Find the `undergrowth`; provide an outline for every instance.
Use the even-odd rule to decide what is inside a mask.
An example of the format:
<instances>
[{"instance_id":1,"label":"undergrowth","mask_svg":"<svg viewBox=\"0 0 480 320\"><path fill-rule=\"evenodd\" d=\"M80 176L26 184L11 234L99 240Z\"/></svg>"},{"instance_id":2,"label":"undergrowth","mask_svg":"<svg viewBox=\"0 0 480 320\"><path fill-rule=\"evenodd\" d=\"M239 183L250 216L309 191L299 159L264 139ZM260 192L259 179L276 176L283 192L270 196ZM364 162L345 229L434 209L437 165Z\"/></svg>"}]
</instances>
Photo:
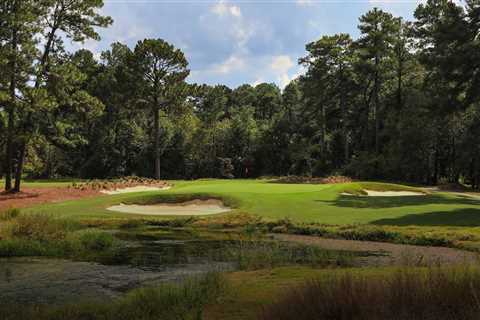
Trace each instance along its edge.
<instances>
[{"instance_id":1,"label":"undergrowth","mask_svg":"<svg viewBox=\"0 0 480 320\"><path fill-rule=\"evenodd\" d=\"M455 319L472 320L480 318L480 269L463 267L454 269L431 268L419 271L415 269L403 268L389 275L378 276L374 277L356 274L352 272L346 275L309 281L301 286L289 291L277 301L265 308L261 319L266 320L353 319L362 320L451 320Z\"/></svg>"}]
</instances>

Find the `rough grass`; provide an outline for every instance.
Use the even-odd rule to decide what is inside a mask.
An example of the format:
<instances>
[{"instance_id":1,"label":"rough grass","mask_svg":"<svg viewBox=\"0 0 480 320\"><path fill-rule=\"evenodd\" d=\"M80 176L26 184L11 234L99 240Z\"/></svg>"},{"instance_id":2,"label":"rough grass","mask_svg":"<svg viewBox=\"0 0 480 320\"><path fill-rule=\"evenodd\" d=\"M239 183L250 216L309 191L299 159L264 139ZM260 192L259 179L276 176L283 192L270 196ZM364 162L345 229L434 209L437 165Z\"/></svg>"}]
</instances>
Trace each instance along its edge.
<instances>
[{"instance_id":1,"label":"rough grass","mask_svg":"<svg viewBox=\"0 0 480 320\"><path fill-rule=\"evenodd\" d=\"M9 214L9 218L0 223L0 257L29 256L66 257L80 259L91 256L97 253L108 251L114 247L114 237L109 233L95 229L87 229L83 228L76 222L69 220L57 218L51 215L43 214L24 214L17 212L13 215Z\"/></svg>"},{"instance_id":2,"label":"rough grass","mask_svg":"<svg viewBox=\"0 0 480 320\"><path fill-rule=\"evenodd\" d=\"M386 276L378 277L364 276L352 273L328 279L318 279L309 281L304 285L290 291L276 302L265 308L261 319L268 320L337 319L379 320L383 319L402 320L420 320L480 319L480 271L476 268L460 268L458 269L428 269L421 271L413 269L403 269Z\"/></svg>"},{"instance_id":3,"label":"rough grass","mask_svg":"<svg viewBox=\"0 0 480 320\"><path fill-rule=\"evenodd\" d=\"M248 270L271 269L281 266L296 265L309 265L315 267L351 267L354 263L355 254L350 252L329 250L322 249L315 246L288 244L270 241L254 240L242 240L228 247L224 250L222 259L235 263L237 270Z\"/></svg>"},{"instance_id":4,"label":"rough grass","mask_svg":"<svg viewBox=\"0 0 480 320\"><path fill-rule=\"evenodd\" d=\"M272 304L293 288L300 286L306 281L310 279L334 277L341 276L351 271L367 276L377 276L392 272L391 269L344 269L340 268L334 269L313 268L308 266L290 266L263 270L235 272L226 275L229 289L221 297L221 303L209 304L206 309L204 319L209 320L219 319L240 320L246 320L257 319L265 306Z\"/></svg>"},{"instance_id":5,"label":"rough grass","mask_svg":"<svg viewBox=\"0 0 480 320\"><path fill-rule=\"evenodd\" d=\"M193 320L202 319L203 307L208 303L213 303L218 296L225 290L226 283L221 275L213 273L201 277L188 279L181 284L166 284L156 287L149 287L134 290L118 300L107 303L82 303L63 306L24 306L4 304L0 304L0 319L7 320L79 320L92 319L115 320L155 320L159 319L166 320Z\"/></svg>"}]
</instances>

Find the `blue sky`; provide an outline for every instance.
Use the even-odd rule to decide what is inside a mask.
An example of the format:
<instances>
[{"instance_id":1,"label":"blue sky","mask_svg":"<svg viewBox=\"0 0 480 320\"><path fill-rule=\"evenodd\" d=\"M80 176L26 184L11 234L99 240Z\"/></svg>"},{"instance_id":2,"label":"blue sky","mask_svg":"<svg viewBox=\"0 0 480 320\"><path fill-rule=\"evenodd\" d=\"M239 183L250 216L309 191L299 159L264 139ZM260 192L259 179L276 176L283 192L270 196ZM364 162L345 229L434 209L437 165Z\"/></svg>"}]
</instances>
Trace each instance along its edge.
<instances>
[{"instance_id":1,"label":"blue sky","mask_svg":"<svg viewBox=\"0 0 480 320\"><path fill-rule=\"evenodd\" d=\"M350 33L354 37L358 36L357 25L359 16L375 6L385 9L395 15L410 19L418 1L392 0L377 1L369 0L352 0L348 1L330 0L317 1L313 0L196 0L105 0L105 5L101 12L114 18L114 24L108 29L100 30L101 42L89 41L83 44L75 44L75 48L84 47L98 54L113 42L118 41L133 47L138 40L146 38L162 38L184 51L190 63L191 74L188 81L192 82L212 84L225 84L233 88L245 83L276 82L281 88L303 71L297 62L298 58L305 55L305 44L319 38L323 35L344 32Z\"/></svg>"}]
</instances>

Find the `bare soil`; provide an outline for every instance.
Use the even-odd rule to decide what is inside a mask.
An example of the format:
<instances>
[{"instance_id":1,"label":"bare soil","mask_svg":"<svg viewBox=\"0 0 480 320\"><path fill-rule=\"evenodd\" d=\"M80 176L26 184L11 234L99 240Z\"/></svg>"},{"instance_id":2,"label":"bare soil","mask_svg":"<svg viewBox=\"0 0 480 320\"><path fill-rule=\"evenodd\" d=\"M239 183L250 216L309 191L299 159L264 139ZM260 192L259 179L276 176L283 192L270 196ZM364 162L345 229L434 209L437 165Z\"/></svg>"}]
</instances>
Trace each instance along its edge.
<instances>
[{"instance_id":1,"label":"bare soil","mask_svg":"<svg viewBox=\"0 0 480 320\"><path fill-rule=\"evenodd\" d=\"M73 188L57 187L50 187L34 188L24 187L22 192L16 193L0 193L0 212L12 208L22 208L45 203L59 202L68 200L72 200L96 196L103 196L98 190L86 189L82 190Z\"/></svg>"}]
</instances>

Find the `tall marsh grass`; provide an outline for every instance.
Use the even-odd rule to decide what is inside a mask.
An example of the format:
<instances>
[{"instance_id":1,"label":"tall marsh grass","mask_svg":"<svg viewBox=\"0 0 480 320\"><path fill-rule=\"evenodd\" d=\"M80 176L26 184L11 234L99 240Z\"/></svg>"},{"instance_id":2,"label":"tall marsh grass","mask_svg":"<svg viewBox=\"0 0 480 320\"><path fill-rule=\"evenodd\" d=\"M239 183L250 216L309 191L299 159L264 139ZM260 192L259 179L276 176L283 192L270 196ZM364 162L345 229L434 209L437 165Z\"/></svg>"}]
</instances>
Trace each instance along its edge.
<instances>
[{"instance_id":1,"label":"tall marsh grass","mask_svg":"<svg viewBox=\"0 0 480 320\"><path fill-rule=\"evenodd\" d=\"M47 214L23 214L17 211L11 212L7 211L1 220L0 229L0 257L29 256L44 256L78 258L98 252L102 252L111 249L114 245L114 237L109 233L94 229L83 229L81 225L64 219L59 219Z\"/></svg>"},{"instance_id":2,"label":"tall marsh grass","mask_svg":"<svg viewBox=\"0 0 480 320\"><path fill-rule=\"evenodd\" d=\"M390 275L378 276L368 276L352 273L343 276L310 281L302 286L291 291L275 303L265 308L261 320L305 320L318 319L395 320L469 320L480 319L480 269L463 267L454 269L431 268L425 269L406 269L399 270Z\"/></svg>"},{"instance_id":3,"label":"tall marsh grass","mask_svg":"<svg viewBox=\"0 0 480 320\"><path fill-rule=\"evenodd\" d=\"M299 245L288 244L275 241L249 240L243 240L237 242L226 249L224 253L226 260L235 263L238 270L253 270L273 268L281 266L301 264L319 267L348 267L353 265L354 259L354 254L349 252L328 250L322 249L315 246Z\"/></svg>"}]
</instances>

